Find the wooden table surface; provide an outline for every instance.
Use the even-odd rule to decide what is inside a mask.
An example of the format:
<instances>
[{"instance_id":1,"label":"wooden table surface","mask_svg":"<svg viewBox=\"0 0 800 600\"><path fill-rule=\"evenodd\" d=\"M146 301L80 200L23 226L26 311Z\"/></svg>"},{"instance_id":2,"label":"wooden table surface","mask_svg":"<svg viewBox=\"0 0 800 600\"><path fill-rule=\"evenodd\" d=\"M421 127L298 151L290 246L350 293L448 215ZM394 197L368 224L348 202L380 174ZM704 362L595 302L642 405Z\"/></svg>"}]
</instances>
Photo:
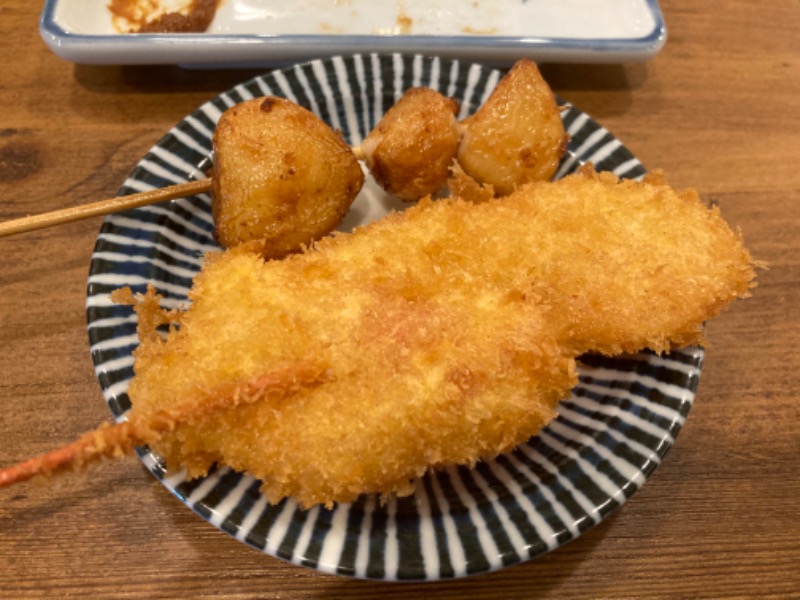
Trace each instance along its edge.
<instances>
[{"instance_id":1,"label":"wooden table surface","mask_svg":"<svg viewBox=\"0 0 800 600\"><path fill-rule=\"evenodd\" d=\"M696 187L704 197L718 202L727 220L741 230L754 256L769 263L752 298L738 303L707 327L710 343L696 403L674 449L644 488L621 510L579 539L539 559L494 574L431 584L384 584L331 577L263 555L222 534L186 509L133 459L103 464L84 476L66 477L49 485L25 485L0 491L0 598L102 597L359 598L447 598L800 597L800 156L800 4L795 0L709 2L662 0L670 37L663 51L648 63L624 65L545 65L542 70L556 91L610 129L649 167L664 167L673 185ZM175 123L207 99L256 74L255 70L198 71L169 67L78 66L58 58L45 47L38 34L40 3L12 0L0 7L0 220L112 197L138 159ZM101 218L0 240L0 467L56 447L109 418L89 356L84 307L88 265Z\"/></svg>"}]
</instances>

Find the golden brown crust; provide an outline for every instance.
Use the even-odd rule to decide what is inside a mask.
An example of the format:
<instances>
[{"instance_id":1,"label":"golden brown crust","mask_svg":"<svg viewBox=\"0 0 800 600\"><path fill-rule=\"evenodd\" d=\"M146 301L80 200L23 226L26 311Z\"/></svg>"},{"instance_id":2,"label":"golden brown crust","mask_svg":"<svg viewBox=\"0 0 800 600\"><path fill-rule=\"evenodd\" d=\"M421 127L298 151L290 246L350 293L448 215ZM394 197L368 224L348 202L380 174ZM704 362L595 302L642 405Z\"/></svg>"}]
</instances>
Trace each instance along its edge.
<instances>
[{"instance_id":1,"label":"golden brown crust","mask_svg":"<svg viewBox=\"0 0 800 600\"><path fill-rule=\"evenodd\" d=\"M612 354L650 348L658 351L701 340L701 324L753 287L754 263L737 233L730 230L715 207L708 209L694 191L674 191L657 175L643 182L623 181L588 167L556 183L529 183L505 198L473 203L457 199L427 201L348 234L322 239L313 250L278 261L263 261L258 241L210 256L194 284L190 306L164 340L152 332L166 315L157 316L153 291L136 299L138 308L148 314L129 392L133 405L128 426L103 429L43 459L0 472L0 485L128 451L135 441L146 442L164 455L170 468L185 467L192 476L204 474L216 461L258 477L270 502L290 495L304 506L351 501L364 492L404 495L413 492L413 480L430 468L472 463L505 451L529 438L554 417L557 404L575 382L575 358L588 350Z\"/></svg>"},{"instance_id":2,"label":"golden brown crust","mask_svg":"<svg viewBox=\"0 0 800 600\"><path fill-rule=\"evenodd\" d=\"M158 329L165 325L174 325L178 323L181 314L175 310L168 311L161 308L160 299L152 286L148 285L145 294L134 294L129 287L124 287L111 292L110 299L117 304L133 306L137 315L137 334L140 340L156 341L161 339Z\"/></svg>"},{"instance_id":3,"label":"golden brown crust","mask_svg":"<svg viewBox=\"0 0 800 600\"><path fill-rule=\"evenodd\" d=\"M554 416L556 404L574 382L575 357L590 349L614 354L649 347L659 350L700 340L701 324L733 299L747 294L753 277L752 262L737 235L690 193L678 193L663 185L625 181L587 169L560 182L529 184L507 198L474 204L455 199L425 202L355 232L321 240L311 252L263 264L255 248L216 255L194 284L193 303L166 344L142 344L130 393L141 420L179 398L194 397L199 406L217 406L217 392L226 381L256 381L267 369L311 359L329 365L325 380L283 398L266 398L178 426L154 445L170 463L200 475L216 461L255 474L272 502L289 495L304 505L352 500L361 493L408 494L413 488L411 481L431 467L471 463L498 454L529 438Z\"/></svg>"},{"instance_id":4,"label":"golden brown crust","mask_svg":"<svg viewBox=\"0 0 800 600\"><path fill-rule=\"evenodd\" d=\"M410 88L395 105L391 107L361 145L361 149L369 169L376 181L388 192L408 201L417 200L427 195L434 194L444 187L448 176L448 169L455 158L459 142L459 133L455 116L459 106L455 100L444 96L431 88Z\"/></svg>"},{"instance_id":5,"label":"golden brown crust","mask_svg":"<svg viewBox=\"0 0 800 600\"><path fill-rule=\"evenodd\" d=\"M463 132L458 152L458 160L465 172L479 182L492 185L498 194L505 195L527 182L549 180L555 172L566 148L567 138L553 93L532 61L524 59L517 62L475 114L461 123Z\"/></svg>"},{"instance_id":6,"label":"golden brown crust","mask_svg":"<svg viewBox=\"0 0 800 600\"><path fill-rule=\"evenodd\" d=\"M484 202L492 199L496 196L492 184L481 184L464 172L464 170L456 160L451 167L450 174L447 185L450 192L453 196L471 202Z\"/></svg>"},{"instance_id":7,"label":"golden brown crust","mask_svg":"<svg viewBox=\"0 0 800 600\"><path fill-rule=\"evenodd\" d=\"M286 99L275 97L266 97L246 101L229 108L222 116L214 133L213 213L217 240L226 249L250 240L263 240L265 257L278 258L301 249L331 231L339 224L363 185L364 176L358 161L342 138L311 112Z\"/></svg>"}]
</instances>

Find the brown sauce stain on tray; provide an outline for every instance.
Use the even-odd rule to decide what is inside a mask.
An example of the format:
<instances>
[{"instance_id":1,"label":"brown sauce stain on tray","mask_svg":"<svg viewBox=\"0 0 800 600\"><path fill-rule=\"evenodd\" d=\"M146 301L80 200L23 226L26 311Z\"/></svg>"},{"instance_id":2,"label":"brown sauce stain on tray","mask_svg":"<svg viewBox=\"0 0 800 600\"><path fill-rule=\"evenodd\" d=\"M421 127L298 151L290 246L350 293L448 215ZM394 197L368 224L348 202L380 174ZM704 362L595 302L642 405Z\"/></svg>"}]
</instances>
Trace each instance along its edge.
<instances>
[{"instance_id":1,"label":"brown sauce stain on tray","mask_svg":"<svg viewBox=\"0 0 800 600\"><path fill-rule=\"evenodd\" d=\"M157 0L110 0L108 7L117 28L126 33L194 33L205 32L210 25L215 15L219 0L192 0L183 10L165 13ZM121 27L118 23L125 23L127 28Z\"/></svg>"}]
</instances>

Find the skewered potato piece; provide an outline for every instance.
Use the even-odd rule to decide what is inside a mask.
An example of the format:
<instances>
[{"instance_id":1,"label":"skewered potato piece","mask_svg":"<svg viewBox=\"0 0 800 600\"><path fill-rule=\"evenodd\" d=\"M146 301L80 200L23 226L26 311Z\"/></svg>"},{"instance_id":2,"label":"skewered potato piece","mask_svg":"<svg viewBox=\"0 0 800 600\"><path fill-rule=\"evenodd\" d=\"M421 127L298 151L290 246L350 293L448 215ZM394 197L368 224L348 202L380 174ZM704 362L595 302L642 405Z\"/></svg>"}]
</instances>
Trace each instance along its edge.
<instances>
[{"instance_id":1,"label":"skewered potato piece","mask_svg":"<svg viewBox=\"0 0 800 600\"><path fill-rule=\"evenodd\" d=\"M532 61L524 59L517 62L475 114L462 121L462 137L458 152L458 161L466 173L481 183L492 185L498 195L507 195L524 183L537 180L549 180L555 172L565 149L567 139L553 93Z\"/></svg>"},{"instance_id":2,"label":"skewered potato piece","mask_svg":"<svg viewBox=\"0 0 800 600\"><path fill-rule=\"evenodd\" d=\"M445 97L431 88L410 88L395 105L391 107L361 145L360 149L367 165L376 181L388 192L408 201L416 200L440 190L447 181L449 167L455 158L459 142L459 134L456 117L459 105L455 100Z\"/></svg>"},{"instance_id":3,"label":"skewered potato piece","mask_svg":"<svg viewBox=\"0 0 800 600\"><path fill-rule=\"evenodd\" d=\"M335 132L309 112L286 99L273 97L254 99L228 109L220 119L214 139L215 169L211 178L20 219L0 224L1 236L181 197L212 191L216 238L222 246L231 247L250 240L266 241L267 258L279 258L329 233L341 220L365 181L358 160L364 160L380 186L405 200L416 200L449 187L451 193L477 202L496 195L505 195L526 181L551 178L559 162L567 140L553 95L533 62L524 59L518 62L475 115L458 124L455 117L459 104L429 88L412 88L387 112L361 146L351 150ZM455 155L462 168L448 181L448 168L455 168Z\"/></svg>"},{"instance_id":4,"label":"skewered potato piece","mask_svg":"<svg viewBox=\"0 0 800 600\"><path fill-rule=\"evenodd\" d=\"M214 135L213 213L217 240L223 247L232 247L250 240L265 240L265 258L278 258L297 250L332 231L340 222L363 185L364 177L361 167L352 151L339 135L311 112L286 99L275 97L265 97L242 102L223 113Z\"/></svg>"}]
</instances>

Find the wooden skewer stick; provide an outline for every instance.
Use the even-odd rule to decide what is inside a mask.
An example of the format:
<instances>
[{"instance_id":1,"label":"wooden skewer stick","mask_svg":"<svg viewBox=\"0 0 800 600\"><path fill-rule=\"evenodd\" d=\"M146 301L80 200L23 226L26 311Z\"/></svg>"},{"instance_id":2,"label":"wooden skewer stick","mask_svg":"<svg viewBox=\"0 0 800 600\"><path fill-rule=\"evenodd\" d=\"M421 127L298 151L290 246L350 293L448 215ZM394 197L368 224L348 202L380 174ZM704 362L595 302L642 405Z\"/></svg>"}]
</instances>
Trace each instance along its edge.
<instances>
[{"instance_id":1,"label":"wooden skewer stick","mask_svg":"<svg viewBox=\"0 0 800 600\"><path fill-rule=\"evenodd\" d=\"M95 216L105 215L120 211L178 198L190 196L211 191L213 180L209 178L151 190L144 192L99 201L92 203L12 220L0 224L0 237L8 236L49 226L71 222Z\"/></svg>"},{"instance_id":2,"label":"wooden skewer stick","mask_svg":"<svg viewBox=\"0 0 800 600\"><path fill-rule=\"evenodd\" d=\"M211 191L212 187L212 178L207 178L143 192L99 201L92 203L25 217L0 223L0 238L51 226L75 221L95 216L99 216L173 199L190 196ZM357 159L363 161L366 157L364 151L360 145L351 148Z\"/></svg>"},{"instance_id":3,"label":"wooden skewer stick","mask_svg":"<svg viewBox=\"0 0 800 600\"><path fill-rule=\"evenodd\" d=\"M361 161L366 160L366 154L361 145L357 146L352 146L351 149L357 160Z\"/></svg>"}]
</instances>

